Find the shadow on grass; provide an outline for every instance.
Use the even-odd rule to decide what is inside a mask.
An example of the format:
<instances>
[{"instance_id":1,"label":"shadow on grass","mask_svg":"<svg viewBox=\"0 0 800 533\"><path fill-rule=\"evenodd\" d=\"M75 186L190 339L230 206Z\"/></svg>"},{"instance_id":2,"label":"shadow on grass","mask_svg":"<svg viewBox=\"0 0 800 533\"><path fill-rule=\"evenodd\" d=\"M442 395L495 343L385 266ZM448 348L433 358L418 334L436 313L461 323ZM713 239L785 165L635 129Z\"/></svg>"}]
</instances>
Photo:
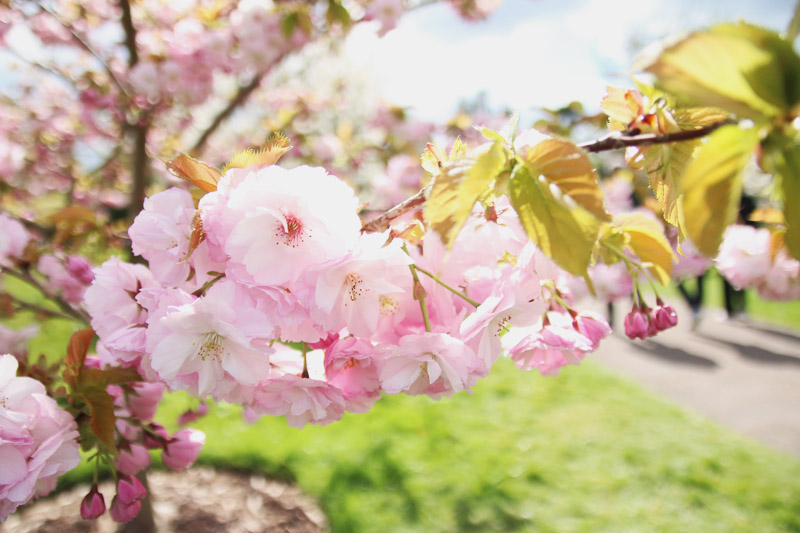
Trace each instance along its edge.
<instances>
[{"instance_id":1,"label":"shadow on grass","mask_svg":"<svg viewBox=\"0 0 800 533\"><path fill-rule=\"evenodd\" d=\"M711 369L719 366L716 362L710 359L692 354L682 349L672 347L653 341L643 341L645 342L634 344L639 351L653 357L670 363L691 365Z\"/></svg>"},{"instance_id":2,"label":"shadow on grass","mask_svg":"<svg viewBox=\"0 0 800 533\"><path fill-rule=\"evenodd\" d=\"M333 468L328 485L324 490L325 497L321 498L327 514L331 516L348 506L339 504L351 496L354 491L366 493L384 491L391 491L399 501L401 512L408 523L420 523L420 504L408 484L410 476L402 464L390 456L391 445L389 442L378 442L363 457L359 457L353 462L341 462ZM367 512L381 512L378 508Z\"/></svg>"}]
</instances>

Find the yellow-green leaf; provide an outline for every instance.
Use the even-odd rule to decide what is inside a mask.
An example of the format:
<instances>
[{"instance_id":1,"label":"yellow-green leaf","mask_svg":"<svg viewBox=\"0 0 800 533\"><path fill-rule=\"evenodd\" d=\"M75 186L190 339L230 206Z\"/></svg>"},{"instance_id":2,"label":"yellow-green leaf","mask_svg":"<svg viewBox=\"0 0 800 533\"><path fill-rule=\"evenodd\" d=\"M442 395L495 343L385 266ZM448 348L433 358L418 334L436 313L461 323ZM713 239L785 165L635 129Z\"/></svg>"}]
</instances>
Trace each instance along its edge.
<instances>
[{"instance_id":1,"label":"yellow-green leaf","mask_svg":"<svg viewBox=\"0 0 800 533\"><path fill-rule=\"evenodd\" d=\"M599 230L599 220L581 207L570 207L556 197L545 180L531 174L527 166L518 165L512 176L509 185L510 199L528 236L550 257L565 270L576 275L585 275L590 261Z\"/></svg>"},{"instance_id":2,"label":"yellow-green leaf","mask_svg":"<svg viewBox=\"0 0 800 533\"><path fill-rule=\"evenodd\" d=\"M691 140L650 147L651 150L657 150L660 154L658 162L647 166L647 172L650 184L662 211L662 216L666 221L674 226L679 226L680 220L679 211L680 207L679 200L681 180L696 148L701 144L699 140Z\"/></svg>"},{"instance_id":3,"label":"yellow-green leaf","mask_svg":"<svg viewBox=\"0 0 800 533\"><path fill-rule=\"evenodd\" d=\"M449 162L442 167L442 171L435 176L430 195L425 205L424 216L429 225L441 236L444 243L450 246L468 217L475 203L487 190L506 165L506 153L500 142L495 142L484 147L476 159L462 159Z\"/></svg>"},{"instance_id":4,"label":"yellow-green leaf","mask_svg":"<svg viewBox=\"0 0 800 533\"><path fill-rule=\"evenodd\" d=\"M758 142L758 135L754 129L745 130L732 125L724 126L712 133L707 142L698 148L693 159L687 168L681 183L681 191L683 195L683 215L685 232L702 253L710 257L716 256L725 228L735 221L738 213L742 189L741 174L751 157Z\"/></svg>"},{"instance_id":5,"label":"yellow-green leaf","mask_svg":"<svg viewBox=\"0 0 800 533\"><path fill-rule=\"evenodd\" d=\"M223 173L230 168L245 168L255 163L259 168L275 164L280 158L292 148L289 139L281 133L276 132L271 135L267 142L259 149L247 149L239 152L224 166L221 172Z\"/></svg>"},{"instance_id":6,"label":"yellow-green leaf","mask_svg":"<svg viewBox=\"0 0 800 533\"><path fill-rule=\"evenodd\" d=\"M586 153L573 143L567 140L552 138L538 143L528 149L526 153L522 155L533 177L543 176L547 181L556 185L563 193L571 198L578 204L601 220L609 220L610 216L605 209L603 195L598 183L595 171Z\"/></svg>"},{"instance_id":7,"label":"yellow-green leaf","mask_svg":"<svg viewBox=\"0 0 800 533\"><path fill-rule=\"evenodd\" d=\"M626 246L644 263L659 282L665 285L669 282L673 264L673 250L664 234L663 227L659 222L643 214L637 213L628 213L615 216L613 225L625 235Z\"/></svg>"},{"instance_id":8,"label":"yellow-green leaf","mask_svg":"<svg viewBox=\"0 0 800 533\"><path fill-rule=\"evenodd\" d=\"M721 109L712 107L691 107L687 108L680 108L673 111L673 117L678 126L683 130L700 128L725 121L730 119L730 114Z\"/></svg>"},{"instance_id":9,"label":"yellow-green leaf","mask_svg":"<svg viewBox=\"0 0 800 533\"><path fill-rule=\"evenodd\" d=\"M800 258L800 146L793 140L783 136L774 135L768 138L765 144L762 160L765 170L775 173L779 180L779 194L783 202L783 217L786 231L784 237L785 244L791 255L796 258Z\"/></svg>"},{"instance_id":10,"label":"yellow-green leaf","mask_svg":"<svg viewBox=\"0 0 800 533\"><path fill-rule=\"evenodd\" d=\"M166 166L173 174L206 192L211 192L216 190L218 182L221 176L220 171L201 161L195 159L185 154L181 154L176 158L170 161L166 162Z\"/></svg>"},{"instance_id":11,"label":"yellow-green leaf","mask_svg":"<svg viewBox=\"0 0 800 533\"><path fill-rule=\"evenodd\" d=\"M664 50L658 58L644 69L657 77L657 85L683 102L695 105L718 107L741 117L757 119L777 116L788 108L783 86L784 82L781 70L774 53L753 40L744 27L730 26L694 33Z\"/></svg>"}]
</instances>

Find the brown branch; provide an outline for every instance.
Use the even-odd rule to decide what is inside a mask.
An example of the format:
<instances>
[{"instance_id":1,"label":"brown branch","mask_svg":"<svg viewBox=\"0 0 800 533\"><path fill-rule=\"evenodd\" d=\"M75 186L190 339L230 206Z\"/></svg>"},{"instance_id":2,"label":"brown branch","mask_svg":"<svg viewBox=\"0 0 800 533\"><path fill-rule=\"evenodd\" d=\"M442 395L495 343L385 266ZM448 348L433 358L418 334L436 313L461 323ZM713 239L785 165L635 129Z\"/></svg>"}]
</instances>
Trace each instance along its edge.
<instances>
[{"instance_id":1,"label":"brown branch","mask_svg":"<svg viewBox=\"0 0 800 533\"><path fill-rule=\"evenodd\" d=\"M425 187L407 199L391 208L376 218L363 224L361 232L379 232L385 230L389 223L396 218L422 204L426 201L429 189L429 187Z\"/></svg>"},{"instance_id":2,"label":"brown branch","mask_svg":"<svg viewBox=\"0 0 800 533\"><path fill-rule=\"evenodd\" d=\"M43 295L59 307L64 313L72 318L87 323L91 322L88 314L82 310L73 307L61 298L53 293L32 276L28 271L19 271L9 268L3 268L2 271L27 283L35 288Z\"/></svg>"},{"instance_id":3,"label":"brown branch","mask_svg":"<svg viewBox=\"0 0 800 533\"><path fill-rule=\"evenodd\" d=\"M125 32L125 45L129 54L128 63L131 68L138 62L138 51L136 45L136 30L133 21L129 0L120 0L119 4L122 11L121 22L123 28Z\"/></svg>"},{"instance_id":4,"label":"brown branch","mask_svg":"<svg viewBox=\"0 0 800 533\"><path fill-rule=\"evenodd\" d=\"M46 12L68 31L76 42L86 51L93 56L100 63L112 82L120 90L122 94L127 95L127 92L123 85L113 72L108 64L102 56L82 37L78 33L70 24L40 2L37 1L36 4L40 9Z\"/></svg>"},{"instance_id":5,"label":"brown branch","mask_svg":"<svg viewBox=\"0 0 800 533\"><path fill-rule=\"evenodd\" d=\"M224 109L218 113L210 125L201 135L189 151L191 155L196 156L201 152L210 137L233 112L246 101L251 94L258 88L266 72L262 72L255 75L247 85L240 86L236 94Z\"/></svg>"},{"instance_id":6,"label":"brown branch","mask_svg":"<svg viewBox=\"0 0 800 533\"><path fill-rule=\"evenodd\" d=\"M54 318L59 318L69 320L74 320L75 317L71 316L59 311L51 309L16 298L12 296L12 303L19 307L21 309L29 310L39 314L45 315Z\"/></svg>"},{"instance_id":7,"label":"brown branch","mask_svg":"<svg viewBox=\"0 0 800 533\"><path fill-rule=\"evenodd\" d=\"M684 130L676 132L660 134L658 133L649 133L633 135L626 135L625 132L616 132L598 140L586 142L578 145L582 149L594 153L624 148L632 146L640 146L669 143L697 139L707 135L724 125L734 123L730 120L723 120L703 127L691 130Z\"/></svg>"}]
</instances>

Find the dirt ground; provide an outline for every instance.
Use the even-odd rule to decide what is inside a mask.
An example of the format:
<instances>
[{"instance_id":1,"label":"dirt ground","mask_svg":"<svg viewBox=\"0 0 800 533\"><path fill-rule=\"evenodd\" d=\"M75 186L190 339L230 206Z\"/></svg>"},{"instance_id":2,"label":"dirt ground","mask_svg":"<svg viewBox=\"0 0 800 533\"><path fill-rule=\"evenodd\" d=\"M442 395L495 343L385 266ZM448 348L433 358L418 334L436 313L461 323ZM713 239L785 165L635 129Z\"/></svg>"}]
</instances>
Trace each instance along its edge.
<instances>
[{"instance_id":1,"label":"dirt ground","mask_svg":"<svg viewBox=\"0 0 800 533\"><path fill-rule=\"evenodd\" d=\"M274 533L315 533L327 530L326 518L314 502L295 487L262 477L229 472L223 472L201 467L194 467L182 473L155 471L148 472L148 482L153 495L154 516L158 532L215 533ZM89 489L88 484L42 500L19 510L0 526L0 533L115 533L119 526L111 520L108 512L95 521L81 520L79 512L80 503ZM107 482L99 486L109 507L114 493L112 482Z\"/></svg>"}]
</instances>

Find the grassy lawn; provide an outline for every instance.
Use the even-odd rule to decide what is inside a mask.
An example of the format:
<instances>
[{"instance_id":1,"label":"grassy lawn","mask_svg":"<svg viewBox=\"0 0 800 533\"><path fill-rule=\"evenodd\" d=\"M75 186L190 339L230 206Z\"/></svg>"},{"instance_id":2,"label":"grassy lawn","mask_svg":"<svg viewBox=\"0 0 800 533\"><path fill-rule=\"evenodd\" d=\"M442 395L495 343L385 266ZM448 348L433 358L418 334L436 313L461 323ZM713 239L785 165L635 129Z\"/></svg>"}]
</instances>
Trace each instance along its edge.
<instances>
[{"instance_id":1,"label":"grassy lawn","mask_svg":"<svg viewBox=\"0 0 800 533\"><path fill-rule=\"evenodd\" d=\"M243 424L238 408L218 404L198 425L209 437L200 459L203 463L264 473L297 482L307 492L318 498L331 521L333 531L393 532L446 531L614 531L670 532L800 531L800 463L747 440L668 403L589 362L554 379L517 371L508 361L501 361L490 377L479 384L473 397L463 394L437 402L421 397L386 397L367 415L350 415L328 427L289 428L283 419L265 418L252 425ZM169 425L192 402L187 396L175 394L164 405L158 417ZM72 476L72 481L89 473L81 469Z\"/></svg>"}]
</instances>

